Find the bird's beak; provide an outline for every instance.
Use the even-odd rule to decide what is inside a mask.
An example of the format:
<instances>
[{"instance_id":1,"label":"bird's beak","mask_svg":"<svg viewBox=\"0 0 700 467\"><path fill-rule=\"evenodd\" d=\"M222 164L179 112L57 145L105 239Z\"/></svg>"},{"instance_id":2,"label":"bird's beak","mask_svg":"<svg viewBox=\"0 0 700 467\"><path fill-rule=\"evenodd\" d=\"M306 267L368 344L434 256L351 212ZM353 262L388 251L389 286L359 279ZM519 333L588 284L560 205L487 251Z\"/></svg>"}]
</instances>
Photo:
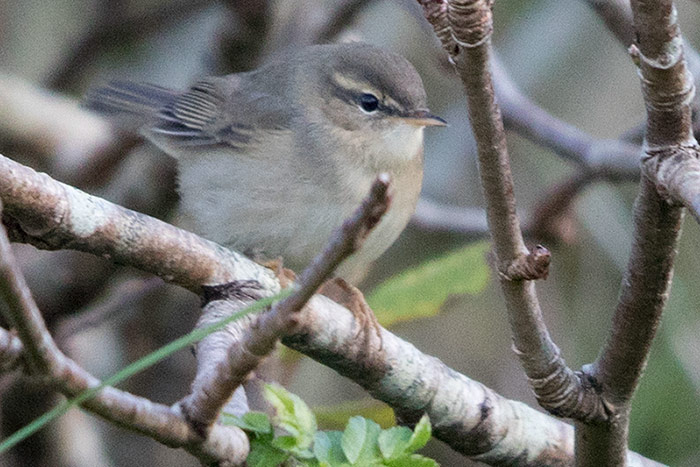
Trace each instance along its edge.
<instances>
[{"instance_id":1,"label":"bird's beak","mask_svg":"<svg viewBox=\"0 0 700 467\"><path fill-rule=\"evenodd\" d=\"M447 122L442 118L432 114L427 110L414 110L403 113L401 116L405 123L415 126L423 127L424 126L446 126Z\"/></svg>"}]
</instances>

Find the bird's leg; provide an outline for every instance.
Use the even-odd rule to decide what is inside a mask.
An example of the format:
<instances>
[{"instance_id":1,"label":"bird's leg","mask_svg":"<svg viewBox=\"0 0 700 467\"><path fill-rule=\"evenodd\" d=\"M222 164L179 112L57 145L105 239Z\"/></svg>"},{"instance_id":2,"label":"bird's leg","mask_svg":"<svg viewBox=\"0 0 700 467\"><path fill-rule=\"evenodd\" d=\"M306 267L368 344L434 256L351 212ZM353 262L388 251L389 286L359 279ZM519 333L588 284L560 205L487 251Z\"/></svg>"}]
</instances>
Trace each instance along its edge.
<instances>
[{"instance_id":1,"label":"bird's leg","mask_svg":"<svg viewBox=\"0 0 700 467\"><path fill-rule=\"evenodd\" d=\"M344 306L352 312L358 327L356 335L356 339L362 336L362 350L368 353L372 350L373 344L372 339L375 334L377 339L373 346L379 350L382 350L383 342L381 332L382 328L373 312L367 303L361 291L341 278L333 278L322 285L318 292L323 295Z\"/></svg>"},{"instance_id":2,"label":"bird's leg","mask_svg":"<svg viewBox=\"0 0 700 467\"><path fill-rule=\"evenodd\" d=\"M252 260L261 265L273 271L280 282L280 284L283 289L287 287L296 280L296 274L290 269L284 267L283 257L279 256L273 259L265 256L262 250L257 248L252 248L244 250L244 254Z\"/></svg>"}]
</instances>

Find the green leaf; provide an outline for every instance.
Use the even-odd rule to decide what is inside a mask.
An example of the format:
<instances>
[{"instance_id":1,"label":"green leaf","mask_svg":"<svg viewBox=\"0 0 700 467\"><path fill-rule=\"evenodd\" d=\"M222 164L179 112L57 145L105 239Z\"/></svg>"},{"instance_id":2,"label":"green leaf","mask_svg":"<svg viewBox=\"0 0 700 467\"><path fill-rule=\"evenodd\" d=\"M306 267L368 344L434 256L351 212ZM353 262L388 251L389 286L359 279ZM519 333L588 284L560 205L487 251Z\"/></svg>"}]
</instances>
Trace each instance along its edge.
<instances>
[{"instance_id":1,"label":"green leaf","mask_svg":"<svg viewBox=\"0 0 700 467\"><path fill-rule=\"evenodd\" d=\"M269 417L266 413L252 411L246 413L241 417L232 414L224 413L222 415L222 423L225 425L234 425L244 430L256 433L267 434L272 433L272 426L270 422Z\"/></svg>"},{"instance_id":2,"label":"green leaf","mask_svg":"<svg viewBox=\"0 0 700 467\"><path fill-rule=\"evenodd\" d=\"M319 462L323 465L334 466L349 465L348 460L343 452L342 445L342 433L338 431L326 431L328 432L318 431L314 437L313 452Z\"/></svg>"},{"instance_id":3,"label":"green leaf","mask_svg":"<svg viewBox=\"0 0 700 467\"><path fill-rule=\"evenodd\" d=\"M309 458L299 459L297 457L297 464L301 467L322 467L321 465L316 459L309 451L310 456Z\"/></svg>"},{"instance_id":4,"label":"green leaf","mask_svg":"<svg viewBox=\"0 0 700 467\"><path fill-rule=\"evenodd\" d=\"M382 428L387 428L396 425L393 409L387 405L374 399L368 398L356 400L342 402L331 406L316 406L312 408L319 426L328 429L343 429L346 425L349 418L355 415L359 415L373 420L379 424Z\"/></svg>"},{"instance_id":5,"label":"green leaf","mask_svg":"<svg viewBox=\"0 0 700 467\"><path fill-rule=\"evenodd\" d=\"M405 427L400 426L396 426L383 431L379 434L378 441L378 445L382 455L385 459L389 459L397 457L406 453L406 449L413 434L411 430Z\"/></svg>"},{"instance_id":6,"label":"green leaf","mask_svg":"<svg viewBox=\"0 0 700 467\"><path fill-rule=\"evenodd\" d=\"M290 451L297 447L297 438L292 436L278 436L280 437L275 437L271 444L273 446L284 451Z\"/></svg>"},{"instance_id":7,"label":"green leaf","mask_svg":"<svg viewBox=\"0 0 700 467\"><path fill-rule=\"evenodd\" d=\"M288 289L272 297L261 299L236 313L208 326L196 329L147 355L124 368L98 385L79 394L75 397L64 402L6 438L0 444L0 454L6 451L39 430L51 421L64 414L71 408L92 398L107 386L113 386L165 359L177 351L190 346L212 333L249 314L260 311L277 301L289 296L294 290Z\"/></svg>"},{"instance_id":8,"label":"green leaf","mask_svg":"<svg viewBox=\"0 0 700 467\"><path fill-rule=\"evenodd\" d=\"M246 460L246 465L253 467L277 467L289 458L289 454L271 445L267 442L256 439L251 439L250 444L250 452Z\"/></svg>"},{"instance_id":9,"label":"green leaf","mask_svg":"<svg viewBox=\"0 0 700 467\"><path fill-rule=\"evenodd\" d=\"M361 417L357 416L350 419L346 428L342 435L341 444L343 452L352 465L359 465L366 466L375 463L381 459L377 441L381 429L377 423Z\"/></svg>"},{"instance_id":10,"label":"green leaf","mask_svg":"<svg viewBox=\"0 0 700 467\"><path fill-rule=\"evenodd\" d=\"M317 429L316 421L312 412L303 400L296 395L289 392L281 386L267 384L264 388L264 397L275 409L275 423L293 435L296 439L297 446L301 449L306 449L310 447Z\"/></svg>"},{"instance_id":11,"label":"green leaf","mask_svg":"<svg viewBox=\"0 0 700 467\"><path fill-rule=\"evenodd\" d=\"M406 450L408 452L413 452L425 446L430 439L432 433L430 421L428 415L424 414L415 427Z\"/></svg>"},{"instance_id":12,"label":"green leaf","mask_svg":"<svg viewBox=\"0 0 700 467\"><path fill-rule=\"evenodd\" d=\"M477 294L487 286L490 272L485 257L490 245L486 242L479 242L424 263L394 276L376 288L369 296L368 302L382 326L389 326L398 322L432 316L438 313L442 305L450 296L460 294Z\"/></svg>"},{"instance_id":13,"label":"green leaf","mask_svg":"<svg viewBox=\"0 0 700 467\"><path fill-rule=\"evenodd\" d=\"M393 459L384 462L384 465L390 467L439 467L439 464L435 460L416 454L406 455Z\"/></svg>"},{"instance_id":14,"label":"green leaf","mask_svg":"<svg viewBox=\"0 0 700 467\"><path fill-rule=\"evenodd\" d=\"M358 460L367 436L366 419L359 417L352 417L349 421L347 426L342 435L341 445L344 453L352 465Z\"/></svg>"}]
</instances>

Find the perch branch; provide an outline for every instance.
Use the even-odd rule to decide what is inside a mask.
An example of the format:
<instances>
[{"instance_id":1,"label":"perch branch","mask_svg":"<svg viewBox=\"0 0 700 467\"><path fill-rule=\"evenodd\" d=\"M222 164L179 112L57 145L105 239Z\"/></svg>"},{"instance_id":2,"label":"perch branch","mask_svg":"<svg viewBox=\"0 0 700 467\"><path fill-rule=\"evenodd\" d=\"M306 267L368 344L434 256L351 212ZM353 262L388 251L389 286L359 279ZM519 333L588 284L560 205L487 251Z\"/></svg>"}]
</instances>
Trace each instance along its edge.
<instances>
[{"instance_id":1,"label":"perch branch","mask_svg":"<svg viewBox=\"0 0 700 467\"><path fill-rule=\"evenodd\" d=\"M457 451L484 461L504 464L526 456L536 459L553 459L552 464L573 462L573 430L566 424L519 403L505 399L482 385L450 369L436 359L425 355L384 329L380 329L384 352L370 363L367 353L359 349L354 313L326 297L315 295L305 308L294 336L284 341L293 348L311 354L322 363L336 369L354 380L361 381L379 399L387 401L399 412L427 410L436 428L436 436L446 441ZM104 226L107 215L137 219L145 226L139 233L144 244L153 246L162 233L161 225L156 221L123 208L117 209L109 203L68 187L5 158L0 158L0 196L16 218L16 225L31 224L52 225L53 229L33 231L36 237L22 236L41 247L90 249L82 234L84 229L75 230L70 222L64 225L50 213L68 213L77 205L81 206L82 214L90 219L101 219ZM120 257L123 262L146 270L196 291L217 283L253 281L258 284L257 293L271 295L280 290L280 285L269 270L255 263L233 261L238 255L196 237L172 227L173 231L166 230L172 238L163 254L168 261L162 260L160 255L154 255L154 262L146 264L136 256L124 251L126 238L131 238L131 230L115 230L111 236L105 236L93 254L109 254L113 258ZM171 413L169 407L161 418L178 433L186 433L178 441L197 435L189 425ZM654 465L652 461L630 452L631 465ZM63 242L59 243L42 238L42 233L52 238L54 229L63 233ZM42 206L36 199L59 204L60 210ZM429 368L441 374L437 379L427 378ZM107 388L99 394L97 399L118 390ZM139 428L145 433L158 432L149 426ZM130 413L138 413L140 405L134 402ZM367 373L379 367L387 370L383 373ZM122 221L114 220L110 225L123 225ZM107 410L101 409L106 417L112 416ZM192 256L199 257L202 261L191 261ZM133 243L131 249L142 248ZM166 445L178 444L165 440Z\"/></svg>"},{"instance_id":2,"label":"perch branch","mask_svg":"<svg viewBox=\"0 0 700 467\"><path fill-rule=\"evenodd\" d=\"M110 387L105 387L93 397L82 404L84 408L120 426L127 427L170 446L183 447L205 462L224 461L242 464L248 453L248 440L242 431L232 427L221 427L205 438L201 438L187 423L183 416L177 410ZM0 225L0 291L8 305L6 315L16 330L23 349L22 355L27 362L27 368L33 375L48 377L64 395L73 397L89 389L99 386L100 382L61 352L51 337L24 281L24 277L16 264L4 226ZM15 347L15 352L19 351L15 342L9 338L9 345ZM3 332L0 336L5 337L7 333Z\"/></svg>"},{"instance_id":3,"label":"perch branch","mask_svg":"<svg viewBox=\"0 0 700 467\"><path fill-rule=\"evenodd\" d=\"M203 434L211 429L223 407L227 404L233 393L259 364L274 348L279 338L294 329L298 321L298 313L343 260L359 248L369 232L379 221L388 208L390 200L388 193L389 183L388 176L382 175L372 185L369 195L355 212L333 235L327 247L304 271L300 277L295 292L273 306L272 310L252 318L253 323L232 323L222 330L206 337L197 345L198 368L191 393L179 404L194 428ZM255 291L246 295L241 294L225 300L215 300L206 305L198 326L206 325L239 310L256 298ZM245 331L240 330L243 324Z\"/></svg>"}]
</instances>

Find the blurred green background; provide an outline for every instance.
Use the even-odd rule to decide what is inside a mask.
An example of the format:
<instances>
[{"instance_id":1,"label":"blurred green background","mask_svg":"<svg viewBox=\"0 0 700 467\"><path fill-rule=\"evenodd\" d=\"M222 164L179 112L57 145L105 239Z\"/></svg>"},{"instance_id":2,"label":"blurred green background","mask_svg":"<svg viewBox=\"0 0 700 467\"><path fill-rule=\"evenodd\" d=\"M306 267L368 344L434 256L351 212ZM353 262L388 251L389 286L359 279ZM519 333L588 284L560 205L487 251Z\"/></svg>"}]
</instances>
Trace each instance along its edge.
<instances>
[{"instance_id":1,"label":"blurred green background","mask_svg":"<svg viewBox=\"0 0 700 467\"><path fill-rule=\"evenodd\" d=\"M264 2L197 2L53 0L0 0L0 77L14 77L78 100L89 86L113 78L140 80L181 88L202 75L240 71L269 56L310 41L315 26L348 1L298 0L270 2L267 27L259 29L236 20L236 13ZM530 2L495 2L495 48L507 71L525 94L556 116L599 138L615 138L645 119L637 72L626 51L582 0L539 0ZM637 184L598 182L587 187L574 199L568 241L546 240L553 256L550 277L537 285L543 310L554 340L573 369L594 360L607 335L630 245L632 204ZM694 220L688 218L680 245L671 297L632 413L631 448L653 459L672 465L700 466L700 286L700 232ZM432 111L450 121L447 129L427 132L424 194L433 200L470 207L482 206L472 138L469 132L462 87L451 71L440 65L442 55L431 30L412 1L368 0L353 20L334 40L361 40L393 49L409 58L424 78ZM493 277L481 293L449 297L438 316L395 324L391 330L455 369L509 397L537 406L513 352L503 302ZM197 298L173 287L161 287L125 312L71 336L66 345L71 355L100 377L191 329L197 319ZM1 460L0 465L113 466L150 465L197 465L190 456L111 426L76 410ZM519 206L525 213L532 212L552 185L566 180L577 169L552 152L509 132L509 145ZM458 234L434 232L412 226L379 262L362 288L368 291L397 272L478 240ZM60 257L60 264L71 264L70 253L48 253L18 246L35 294L50 280L58 294L39 303L63 303L68 312L77 299L88 309L112 294L113 280L95 286L100 296L80 298L59 292L89 281L92 271L83 268L46 277L44 262ZM304 358L284 374L289 388L311 405L328 409L343 401L365 399L363 390L318 364ZM173 403L187 391L195 359L183 352L121 386L163 403ZM101 37L94 53L71 70L70 79L56 86L52 79L89 31L99 31L105 16L115 22L161 11L168 4L173 11L134 30ZM27 383L3 378L2 430L12 431L53 400L41 391L29 391ZM156 175L136 182L133 197L147 204L148 183L172 185L171 163L154 149L139 147L117 164L117 173L138 173L143 159L154 158L165 168ZM51 164L24 149L23 142L5 136L13 121L0 122L0 153L51 172ZM700 45L700 3L687 0L677 2L683 35L692 44ZM473 465L435 440L424 452L447 466ZM110 184L98 178L87 190L111 199ZM173 207L166 202L152 212L167 218Z\"/></svg>"}]
</instances>

